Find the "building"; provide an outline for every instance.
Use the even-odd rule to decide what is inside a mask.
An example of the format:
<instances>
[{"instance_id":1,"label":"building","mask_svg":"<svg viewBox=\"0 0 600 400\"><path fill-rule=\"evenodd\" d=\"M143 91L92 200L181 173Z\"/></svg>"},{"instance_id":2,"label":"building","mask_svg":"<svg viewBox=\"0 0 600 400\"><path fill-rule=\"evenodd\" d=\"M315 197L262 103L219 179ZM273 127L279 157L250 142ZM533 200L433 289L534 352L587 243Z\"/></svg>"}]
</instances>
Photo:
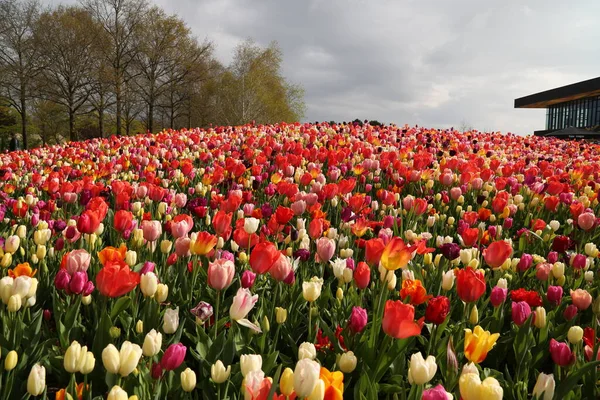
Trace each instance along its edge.
<instances>
[{"instance_id":1,"label":"building","mask_svg":"<svg viewBox=\"0 0 600 400\"><path fill-rule=\"evenodd\" d=\"M588 80L549 90L515 99L514 108L546 108L546 126L544 130L538 130L533 133L538 136L551 136L573 138L600 138L600 84L600 77Z\"/></svg>"}]
</instances>

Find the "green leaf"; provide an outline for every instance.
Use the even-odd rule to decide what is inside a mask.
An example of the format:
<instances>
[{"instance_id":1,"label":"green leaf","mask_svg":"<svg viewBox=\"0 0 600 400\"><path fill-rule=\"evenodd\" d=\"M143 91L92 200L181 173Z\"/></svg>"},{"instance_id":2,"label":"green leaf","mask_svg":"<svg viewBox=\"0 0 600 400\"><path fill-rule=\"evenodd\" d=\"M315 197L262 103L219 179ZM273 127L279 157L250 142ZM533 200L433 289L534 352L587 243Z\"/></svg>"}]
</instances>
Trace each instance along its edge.
<instances>
[{"instance_id":1,"label":"green leaf","mask_svg":"<svg viewBox=\"0 0 600 400\"><path fill-rule=\"evenodd\" d=\"M130 307L131 303L132 303L131 298L127 296L123 296L113 305L110 316L112 320L113 319L116 318L120 313Z\"/></svg>"},{"instance_id":2,"label":"green leaf","mask_svg":"<svg viewBox=\"0 0 600 400\"><path fill-rule=\"evenodd\" d=\"M582 376L595 368L600 365L600 361L595 361L586 364L582 367L576 371L568 375L566 379L562 380L556 389L554 399L561 399L565 397L572 389L577 383Z\"/></svg>"}]
</instances>

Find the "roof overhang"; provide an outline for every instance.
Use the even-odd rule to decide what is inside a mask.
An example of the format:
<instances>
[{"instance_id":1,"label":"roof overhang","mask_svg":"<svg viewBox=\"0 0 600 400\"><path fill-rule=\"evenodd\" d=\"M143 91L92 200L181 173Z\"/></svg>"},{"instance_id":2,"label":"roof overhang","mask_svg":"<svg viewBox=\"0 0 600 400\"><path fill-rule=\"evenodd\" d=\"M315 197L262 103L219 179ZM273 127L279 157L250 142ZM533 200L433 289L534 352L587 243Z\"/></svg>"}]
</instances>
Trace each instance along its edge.
<instances>
[{"instance_id":1,"label":"roof overhang","mask_svg":"<svg viewBox=\"0 0 600 400\"><path fill-rule=\"evenodd\" d=\"M565 86L545 91L519 98L514 100L514 108L547 108L552 105L578 99L600 95L600 77Z\"/></svg>"}]
</instances>

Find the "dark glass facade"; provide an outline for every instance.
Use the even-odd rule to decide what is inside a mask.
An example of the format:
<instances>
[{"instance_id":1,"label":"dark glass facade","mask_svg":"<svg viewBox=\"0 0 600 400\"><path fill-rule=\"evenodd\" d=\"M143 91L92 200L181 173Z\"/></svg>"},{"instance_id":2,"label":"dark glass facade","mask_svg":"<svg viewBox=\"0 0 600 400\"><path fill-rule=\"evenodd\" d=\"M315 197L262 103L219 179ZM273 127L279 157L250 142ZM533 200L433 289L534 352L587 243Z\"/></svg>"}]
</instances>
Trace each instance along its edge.
<instances>
[{"instance_id":1,"label":"dark glass facade","mask_svg":"<svg viewBox=\"0 0 600 400\"><path fill-rule=\"evenodd\" d=\"M600 96L595 96L553 105L547 108L546 125L546 130L563 129L569 127L587 128L600 125Z\"/></svg>"}]
</instances>

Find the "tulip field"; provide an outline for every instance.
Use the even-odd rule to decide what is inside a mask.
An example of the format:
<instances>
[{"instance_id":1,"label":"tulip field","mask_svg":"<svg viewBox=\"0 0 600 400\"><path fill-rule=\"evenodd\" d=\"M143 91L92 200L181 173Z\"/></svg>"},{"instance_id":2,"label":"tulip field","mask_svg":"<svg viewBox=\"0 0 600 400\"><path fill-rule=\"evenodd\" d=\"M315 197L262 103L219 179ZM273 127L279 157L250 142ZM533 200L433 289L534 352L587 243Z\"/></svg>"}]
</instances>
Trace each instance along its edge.
<instances>
[{"instance_id":1,"label":"tulip field","mask_svg":"<svg viewBox=\"0 0 600 400\"><path fill-rule=\"evenodd\" d=\"M536 137L397 126L306 124L295 123L186 130L107 138L0 154L0 399L128 399L361 400L600 399L599 283L600 209L600 145Z\"/></svg>"}]
</instances>

